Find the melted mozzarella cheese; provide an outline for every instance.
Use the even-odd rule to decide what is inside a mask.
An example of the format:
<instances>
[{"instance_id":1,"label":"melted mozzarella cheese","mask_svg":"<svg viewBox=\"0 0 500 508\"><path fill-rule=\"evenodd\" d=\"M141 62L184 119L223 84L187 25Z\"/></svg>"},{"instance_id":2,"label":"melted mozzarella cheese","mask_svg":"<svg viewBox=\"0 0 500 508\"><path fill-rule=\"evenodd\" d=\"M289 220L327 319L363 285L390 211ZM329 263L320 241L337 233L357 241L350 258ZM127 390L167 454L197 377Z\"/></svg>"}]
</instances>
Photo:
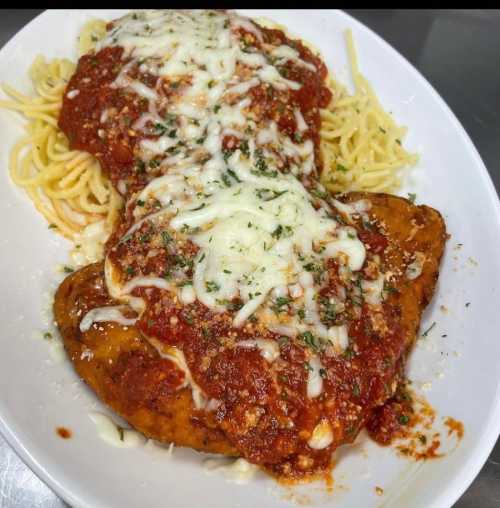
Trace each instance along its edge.
<instances>
[{"instance_id":1,"label":"melted mozzarella cheese","mask_svg":"<svg viewBox=\"0 0 500 508\"><path fill-rule=\"evenodd\" d=\"M249 339L247 340L240 341L235 344L236 347L249 348L258 348L263 358L270 363L277 359L280 355L279 345L276 341L269 339Z\"/></svg>"},{"instance_id":2,"label":"melted mozzarella cheese","mask_svg":"<svg viewBox=\"0 0 500 508\"><path fill-rule=\"evenodd\" d=\"M294 109L294 114L298 130L301 132L307 131L308 127L302 114L298 108Z\"/></svg>"},{"instance_id":3,"label":"melted mozzarella cheese","mask_svg":"<svg viewBox=\"0 0 500 508\"><path fill-rule=\"evenodd\" d=\"M352 216L357 214L361 215L365 213L371 209L371 203L369 200L363 199L347 204L334 199L333 201L337 209L348 216Z\"/></svg>"},{"instance_id":4,"label":"melted mozzarella cheese","mask_svg":"<svg viewBox=\"0 0 500 508\"><path fill-rule=\"evenodd\" d=\"M95 322L115 322L123 326L130 326L135 324L137 320L136 318L126 318L121 311L126 310L125 306L122 305L118 306L111 306L92 309L82 319L79 326L81 332L87 332Z\"/></svg>"},{"instance_id":5,"label":"melted mozzarella cheese","mask_svg":"<svg viewBox=\"0 0 500 508\"><path fill-rule=\"evenodd\" d=\"M323 380L321 374L323 367L319 358L316 354L309 361L307 387L307 395L310 399L318 397L322 393L323 387Z\"/></svg>"},{"instance_id":6,"label":"melted mozzarella cheese","mask_svg":"<svg viewBox=\"0 0 500 508\"><path fill-rule=\"evenodd\" d=\"M192 286L191 285L187 285L183 287L182 288L180 294L181 301L185 304L189 304L193 303L196 299L196 294Z\"/></svg>"},{"instance_id":7,"label":"melted mozzarella cheese","mask_svg":"<svg viewBox=\"0 0 500 508\"><path fill-rule=\"evenodd\" d=\"M99 261L103 258L104 250L104 245L109 237L110 230L105 220L101 220L87 225L77 237L75 240L75 244L80 247L75 247L71 253L72 258L77 266L82 266Z\"/></svg>"},{"instance_id":8,"label":"melted mozzarella cheese","mask_svg":"<svg viewBox=\"0 0 500 508\"><path fill-rule=\"evenodd\" d=\"M96 426L100 438L108 444L118 448L134 448L145 444L147 440L144 436L135 430L123 428L116 424L109 416L99 412L91 412L89 416Z\"/></svg>"},{"instance_id":9,"label":"melted mozzarella cheese","mask_svg":"<svg viewBox=\"0 0 500 508\"><path fill-rule=\"evenodd\" d=\"M198 300L215 312L225 312L225 302L238 298L244 304L235 315L233 325L240 328L256 312L277 297L277 288L290 288L291 298L304 299L305 324L272 322L269 327L286 330L291 337L290 329L311 330L322 340L331 341L340 352L348 340L346 333L334 327L329 329L322 323L316 301L318 293L311 273L305 272L303 259L321 264L328 257L339 257L353 271L361 270L367 253L353 230L339 226L323 207L313 206L309 193L295 175L308 175L315 169L313 140L297 141L278 129L276 122L266 119L258 122L248 109L253 101L245 96L252 87L265 83L279 90L299 90L302 84L284 78L276 65L288 61L313 70L315 66L302 60L297 50L285 44L276 47L266 44L267 55L245 51L237 32L238 26L261 40L262 35L258 27L245 18L217 11L140 11L115 21L111 31L98 47L121 46L129 59L112 86L132 89L148 102L148 109L133 126L147 134L150 123L163 125L165 133L154 139L144 139L139 143L142 159L161 156L160 169L169 168L163 175L153 179L133 200L158 200L162 209L144 217L145 208L136 206L133 211L136 220L121 240L134 235L145 221L159 222L187 236L199 249L194 266L193 285L180 288L158 277L133 278L124 284L107 258L105 267L106 281L111 295L141 312L145 302L129 295L135 287L152 286L175 293L184 305ZM149 88L127 74L134 64L168 83L182 82L182 91L170 97L167 105L160 95L161 87ZM246 142L230 155L223 149L227 135ZM344 206L343 211L362 213L369 206L362 201ZM309 129L300 110L293 111L299 133ZM284 160L291 161L291 173L283 174L279 170ZM204 156L194 156L186 148L194 145ZM163 118L166 107L170 124Z\"/></svg>"},{"instance_id":10,"label":"melted mozzarella cheese","mask_svg":"<svg viewBox=\"0 0 500 508\"><path fill-rule=\"evenodd\" d=\"M329 422L325 418L314 428L312 435L308 441L309 447L316 450L320 450L328 447L333 441L333 433Z\"/></svg>"},{"instance_id":11,"label":"melted mozzarella cheese","mask_svg":"<svg viewBox=\"0 0 500 508\"><path fill-rule=\"evenodd\" d=\"M243 458L231 459L218 457L216 458L208 458L203 461L204 470L210 473L213 472L221 472L226 478L230 482L238 484L246 484L251 481L259 469L256 465L250 463Z\"/></svg>"},{"instance_id":12,"label":"melted mozzarella cheese","mask_svg":"<svg viewBox=\"0 0 500 508\"><path fill-rule=\"evenodd\" d=\"M423 268L426 258L425 254L421 252L415 252L414 256L414 260L407 266L405 274L407 279L412 280L416 279L422 274Z\"/></svg>"},{"instance_id":13,"label":"melted mozzarella cheese","mask_svg":"<svg viewBox=\"0 0 500 508\"><path fill-rule=\"evenodd\" d=\"M154 338L148 338L148 340L162 358L170 360L176 365L176 367L184 373L185 377L184 384L178 388L182 388L187 386L191 387L193 400L196 409L206 409L209 403L202 390L193 379L191 372L188 366L183 352L179 349L175 347L166 345Z\"/></svg>"},{"instance_id":14,"label":"melted mozzarella cheese","mask_svg":"<svg viewBox=\"0 0 500 508\"><path fill-rule=\"evenodd\" d=\"M285 61L290 60L297 64L302 66L316 73L316 67L311 63L300 59L298 51L286 45L282 45L275 48L270 52L273 57L282 59Z\"/></svg>"},{"instance_id":15,"label":"melted mozzarella cheese","mask_svg":"<svg viewBox=\"0 0 500 508\"><path fill-rule=\"evenodd\" d=\"M328 329L328 338L334 347L337 353L341 353L345 351L349 344L349 339L346 325L342 325L338 326L334 326Z\"/></svg>"},{"instance_id":16,"label":"melted mozzarella cheese","mask_svg":"<svg viewBox=\"0 0 500 508\"><path fill-rule=\"evenodd\" d=\"M254 312L272 289L295 282L297 277L292 271L296 261L296 245L304 254L311 254L314 242L322 240L329 235L333 242L336 223L332 220L324 217L313 208L301 184L291 175L277 181L255 177L242 165L234 165L241 183L222 189L201 201L191 202L170 221L171 227L178 230L185 228L201 228L201 232L191 235L191 240L201 248L200 262L196 263L194 278L194 288L198 298L206 305L218 310L223 310L215 301L223 299L231 299L239 295L246 305L235 318L235 326L241 325L246 318ZM279 237L275 231L281 231Z\"/></svg>"},{"instance_id":17,"label":"melted mozzarella cheese","mask_svg":"<svg viewBox=\"0 0 500 508\"><path fill-rule=\"evenodd\" d=\"M364 298L366 302L372 305L378 305L382 303L382 300L384 284L385 279L383 275L379 275L379 276L375 281L363 280L361 283Z\"/></svg>"},{"instance_id":18,"label":"melted mozzarella cheese","mask_svg":"<svg viewBox=\"0 0 500 508\"><path fill-rule=\"evenodd\" d=\"M146 276L144 277L136 277L130 280L122 286L121 291L122 295L126 295L131 293L135 288L142 287L155 287L159 289L168 290L172 287L164 278L156 277Z\"/></svg>"},{"instance_id":19,"label":"melted mozzarella cheese","mask_svg":"<svg viewBox=\"0 0 500 508\"><path fill-rule=\"evenodd\" d=\"M344 230L339 231L339 236L337 241L329 243L326 247L326 254L330 257L336 257L340 253L347 255L349 268L353 271L357 271L361 269L366 257L366 250L364 245L357 237L355 232L347 232Z\"/></svg>"}]
</instances>

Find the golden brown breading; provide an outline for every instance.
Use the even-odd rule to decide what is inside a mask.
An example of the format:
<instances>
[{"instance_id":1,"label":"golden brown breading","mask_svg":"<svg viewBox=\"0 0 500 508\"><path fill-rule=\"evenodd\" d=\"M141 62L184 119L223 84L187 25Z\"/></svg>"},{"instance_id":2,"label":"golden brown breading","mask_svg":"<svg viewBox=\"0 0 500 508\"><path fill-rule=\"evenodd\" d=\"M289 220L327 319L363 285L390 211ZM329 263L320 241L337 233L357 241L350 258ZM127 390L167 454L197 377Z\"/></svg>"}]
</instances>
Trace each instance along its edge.
<instances>
[{"instance_id":1,"label":"golden brown breading","mask_svg":"<svg viewBox=\"0 0 500 508\"><path fill-rule=\"evenodd\" d=\"M150 438L203 451L230 455L235 453L220 431L197 424L196 413L193 407L190 388L175 390L170 389L171 376L179 372L170 361L161 359L155 349L141 337L141 333L133 326L125 327L112 323L104 323L83 333L79 329L80 320L87 311L99 305L108 305L113 302L107 297L103 277L103 263L97 263L83 268L67 277L59 287L55 297L54 310L55 318L64 341L66 351L80 377L87 383L106 404L123 417L135 428ZM89 287L93 288L92 294L100 296L88 302Z\"/></svg>"}]
</instances>

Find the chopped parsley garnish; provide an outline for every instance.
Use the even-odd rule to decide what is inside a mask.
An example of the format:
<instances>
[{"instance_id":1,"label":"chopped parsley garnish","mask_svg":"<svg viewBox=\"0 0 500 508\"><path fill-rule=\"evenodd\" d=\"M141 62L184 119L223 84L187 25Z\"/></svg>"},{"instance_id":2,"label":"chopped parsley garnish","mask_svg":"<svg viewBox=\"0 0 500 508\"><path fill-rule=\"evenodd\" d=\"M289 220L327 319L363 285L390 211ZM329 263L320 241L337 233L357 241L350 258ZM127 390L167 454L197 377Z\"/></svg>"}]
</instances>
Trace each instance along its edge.
<instances>
[{"instance_id":1,"label":"chopped parsley garnish","mask_svg":"<svg viewBox=\"0 0 500 508\"><path fill-rule=\"evenodd\" d=\"M223 182L227 187L231 187L232 185L232 183L229 177L226 173L223 173L221 176Z\"/></svg>"},{"instance_id":2,"label":"chopped parsley garnish","mask_svg":"<svg viewBox=\"0 0 500 508\"><path fill-rule=\"evenodd\" d=\"M399 422L403 425L404 425L408 424L409 420L409 418L408 416L403 414L404 415L400 415L399 420Z\"/></svg>"},{"instance_id":3,"label":"chopped parsley garnish","mask_svg":"<svg viewBox=\"0 0 500 508\"><path fill-rule=\"evenodd\" d=\"M327 199L329 195L328 192L319 190L320 189L313 189L310 191L312 195L320 199Z\"/></svg>"},{"instance_id":4,"label":"chopped parsley garnish","mask_svg":"<svg viewBox=\"0 0 500 508\"><path fill-rule=\"evenodd\" d=\"M141 200L137 200L137 203L136 201L137 206L143 207L145 205L145 201Z\"/></svg>"},{"instance_id":5,"label":"chopped parsley garnish","mask_svg":"<svg viewBox=\"0 0 500 508\"><path fill-rule=\"evenodd\" d=\"M398 289L392 286L386 281L384 283L383 290L388 293L393 293L398 292Z\"/></svg>"},{"instance_id":6,"label":"chopped parsley garnish","mask_svg":"<svg viewBox=\"0 0 500 508\"><path fill-rule=\"evenodd\" d=\"M282 308L284 307L291 303L291 299L288 297L277 297L273 306L272 305L272 310L277 314L278 314L287 310L288 309Z\"/></svg>"},{"instance_id":7,"label":"chopped parsley garnish","mask_svg":"<svg viewBox=\"0 0 500 508\"><path fill-rule=\"evenodd\" d=\"M337 316L335 304L330 302L328 298L323 298L320 302L323 307L324 312L323 317L324 321L331 322L335 321Z\"/></svg>"},{"instance_id":8,"label":"chopped parsley garnish","mask_svg":"<svg viewBox=\"0 0 500 508\"><path fill-rule=\"evenodd\" d=\"M68 266L64 266L63 269L65 273L70 273L74 272L74 269Z\"/></svg>"},{"instance_id":9,"label":"chopped parsley garnish","mask_svg":"<svg viewBox=\"0 0 500 508\"><path fill-rule=\"evenodd\" d=\"M179 153L180 151L180 150L179 146L175 145L177 146L172 146L166 149L166 152L172 155L175 155Z\"/></svg>"},{"instance_id":10,"label":"chopped parsley garnish","mask_svg":"<svg viewBox=\"0 0 500 508\"><path fill-rule=\"evenodd\" d=\"M234 149L229 148L227 149L223 149L223 156L224 162L228 163L228 160L234 152Z\"/></svg>"},{"instance_id":11,"label":"chopped parsley garnish","mask_svg":"<svg viewBox=\"0 0 500 508\"><path fill-rule=\"evenodd\" d=\"M192 267L194 263L193 259L188 258L184 256L176 254L177 255L170 256L170 259L173 265L183 268L185 267L192 268Z\"/></svg>"},{"instance_id":12,"label":"chopped parsley garnish","mask_svg":"<svg viewBox=\"0 0 500 508\"><path fill-rule=\"evenodd\" d=\"M273 178L277 177L277 171L273 170L269 170L268 166L266 162L261 149L257 149L255 152L256 157L256 161L255 163L256 169L251 171L252 174L259 176L265 176Z\"/></svg>"},{"instance_id":13,"label":"chopped parsley garnish","mask_svg":"<svg viewBox=\"0 0 500 508\"><path fill-rule=\"evenodd\" d=\"M144 173L146 170L146 166L144 161L137 158L135 166L138 173Z\"/></svg>"},{"instance_id":14,"label":"chopped parsley garnish","mask_svg":"<svg viewBox=\"0 0 500 508\"><path fill-rule=\"evenodd\" d=\"M126 271L127 274L131 276L134 275L135 271L133 267L132 266L128 266L125 271Z\"/></svg>"},{"instance_id":15,"label":"chopped parsley garnish","mask_svg":"<svg viewBox=\"0 0 500 508\"><path fill-rule=\"evenodd\" d=\"M287 78L289 74L289 69L285 67L279 67L278 70L281 75L285 78Z\"/></svg>"},{"instance_id":16,"label":"chopped parsley garnish","mask_svg":"<svg viewBox=\"0 0 500 508\"><path fill-rule=\"evenodd\" d=\"M411 203L415 203L416 198L416 194L414 193L408 193L408 198Z\"/></svg>"},{"instance_id":17,"label":"chopped parsley garnish","mask_svg":"<svg viewBox=\"0 0 500 508\"><path fill-rule=\"evenodd\" d=\"M206 205L207 204L203 202L202 204L197 207L193 209L189 210L192 211L197 211L203 209Z\"/></svg>"},{"instance_id":18,"label":"chopped parsley garnish","mask_svg":"<svg viewBox=\"0 0 500 508\"><path fill-rule=\"evenodd\" d=\"M154 134L161 136L162 135L166 132L167 127L164 125L160 123L156 123L154 126Z\"/></svg>"},{"instance_id":19,"label":"chopped parsley garnish","mask_svg":"<svg viewBox=\"0 0 500 508\"><path fill-rule=\"evenodd\" d=\"M247 156L247 158L250 154L249 145L248 140L244 140L240 142L239 148L243 155Z\"/></svg>"},{"instance_id":20,"label":"chopped parsley garnish","mask_svg":"<svg viewBox=\"0 0 500 508\"><path fill-rule=\"evenodd\" d=\"M353 385L352 390L352 392L355 397L359 397L361 393L359 385L355 382Z\"/></svg>"},{"instance_id":21,"label":"chopped parsley garnish","mask_svg":"<svg viewBox=\"0 0 500 508\"><path fill-rule=\"evenodd\" d=\"M337 168L336 166L337 171L346 172L348 171L348 168L347 168L341 164L339 163L337 163Z\"/></svg>"},{"instance_id":22,"label":"chopped parsley garnish","mask_svg":"<svg viewBox=\"0 0 500 508\"><path fill-rule=\"evenodd\" d=\"M310 331L306 331L299 336L300 339L304 341L306 345L315 351L319 351L320 347L319 341Z\"/></svg>"},{"instance_id":23,"label":"chopped parsley garnish","mask_svg":"<svg viewBox=\"0 0 500 508\"><path fill-rule=\"evenodd\" d=\"M277 227L271 234L272 237L278 239L280 238L283 232L283 227L282 225L278 225Z\"/></svg>"},{"instance_id":24,"label":"chopped parsley garnish","mask_svg":"<svg viewBox=\"0 0 500 508\"><path fill-rule=\"evenodd\" d=\"M181 316L186 323L190 325L193 325L194 323L194 317L192 312L183 312L181 315Z\"/></svg>"},{"instance_id":25,"label":"chopped parsley garnish","mask_svg":"<svg viewBox=\"0 0 500 508\"><path fill-rule=\"evenodd\" d=\"M116 427L119 434L120 441L124 442L124 428L120 426L117 425Z\"/></svg>"},{"instance_id":26,"label":"chopped parsley garnish","mask_svg":"<svg viewBox=\"0 0 500 508\"><path fill-rule=\"evenodd\" d=\"M183 225L180 230L182 234L183 233L188 235L193 234L194 234L200 231L200 227L191 227L187 224L183 224Z\"/></svg>"},{"instance_id":27,"label":"chopped parsley garnish","mask_svg":"<svg viewBox=\"0 0 500 508\"><path fill-rule=\"evenodd\" d=\"M431 330L435 327L436 323L437 322L433 322L429 327L422 335L422 337L427 337L427 336Z\"/></svg>"},{"instance_id":28,"label":"chopped parsley garnish","mask_svg":"<svg viewBox=\"0 0 500 508\"><path fill-rule=\"evenodd\" d=\"M214 113L218 113L221 108L221 105L217 105L219 104L215 105L213 109Z\"/></svg>"},{"instance_id":29,"label":"chopped parsley garnish","mask_svg":"<svg viewBox=\"0 0 500 508\"><path fill-rule=\"evenodd\" d=\"M314 370L312 366L308 363L310 362L304 362L304 368L308 371L312 371Z\"/></svg>"},{"instance_id":30,"label":"chopped parsley garnish","mask_svg":"<svg viewBox=\"0 0 500 508\"><path fill-rule=\"evenodd\" d=\"M52 334L49 332L45 332L43 335L44 339L50 340L51 338L52 340Z\"/></svg>"},{"instance_id":31,"label":"chopped parsley garnish","mask_svg":"<svg viewBox=\"0 0 500 508\"><path fill-rule=\"evenodd\" d=\"M289 338L286 336L280 336L278 340L278 343L280 347L282 347L286 346L289 342Z\"/></svg>"},{"instance_id":32,"label":"chopped parsley garnish","mask_svg":"<svg viewBox=\"0 0 500 508\"><path fill-rule=\"evenodd\" d=\"M304 269L309 272L320 272L322 269L320 265L316 263L312 262L310 262L302 266Z\"/></svg>"},{"instance_id":33,"label":"chopped parsley garnish","mask_svg":"<svg viewBox=\"0 0 500 508\"><path fill-rule=\"evenodd\" d=\"M227 171L227 173L239 183L241 183L241 181L240 179L234 171L230 168L228 168Z\"/></svg>"},{"instance_id":34,"label":"chopped parsley garnish","mask_svg":"<svg viewBox=\"0 0 500 508\"><path fill-rule=\"evenodd\" d=\"M263 171L251 170L251 173L257 176L265 176L271 178L276 178L278 173L278 172L274 170L272 171Z\"/></svg>"},{"instance_id":35,"label":"chopped parsley garnish","mask_svg":"<svg viewBox=\"0 0 500 508\"><path fill-rule=\"evenodd\" d=\"M243 305L241 302L237 301L231 301L227 303L227 309L230 311L236 312L240 310L243 306Z\"/></svg>"},{"instance_id":36,"label":"chopped parsley garnish","mask_svg":"<svg viewBox=\"0 0 500 508\"><path fill-rule=\"evenodd\" d=\"M270 201L278 198L288 192L288 190L278 191L268 189L264 188L260 188L256 190L256 192L257 196L264 201Z\"/></svg>"},{"instance_id":37,"label":"chopped parsley garnish","mask_svg":"<svg viewBox=\"0 0 500 508\"><path fill-rule=\"evenodd\" d=\"M351 360L355 355L355 351L351 348L349 347L344 351L343 355L347 360Z\"/></svg>"},{"instance_id":38,"label":"chopped parsley garnish","mask_svg":"<svg viewBox=\"0 0 500 508\"><path fill-rule=\"evenodd\" d=\"M170 235L168 231L162 231L161 234L162 240L165 246L169 243L173 241L173 239L171 235Z\"/></svg>"},{"instance_id":39,"label":"chopped parsley garnish","mask_svg":"<svg viewBox=\"0 0 500 508\"><path fill-rule=\"evenodd\" d=\"M207 290L207 292L215 292L220 290L220 286L214 281L206 281L205 285Z\"/></svg>"}]
</instances>

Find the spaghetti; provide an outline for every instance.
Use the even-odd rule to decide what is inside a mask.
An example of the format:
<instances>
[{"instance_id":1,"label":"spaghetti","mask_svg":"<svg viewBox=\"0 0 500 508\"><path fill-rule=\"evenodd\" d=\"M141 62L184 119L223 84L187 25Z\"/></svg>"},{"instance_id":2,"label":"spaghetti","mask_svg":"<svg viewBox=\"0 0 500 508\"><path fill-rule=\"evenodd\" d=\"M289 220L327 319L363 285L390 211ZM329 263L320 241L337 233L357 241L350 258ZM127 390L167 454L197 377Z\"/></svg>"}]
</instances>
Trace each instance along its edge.
<instances>
[{"instance_id":1,"label":"spaghetti","mask_svg":"<svg viewBox=\"0 0 500 508\"><path fill-rule=\"evenodd\" d=\"M418 160L418 156L407 152L401 144L407 128L398 126L390 115L383 108L369 83L359 70L352 34L349 29L346 33L346 43L355 89L354 95L349 95L345 87L330 76L329 83L333 96L328 108L321 110L321 129L320 134L323 163L322 182L331 192L342 192L351 190L368 191L393 191L400 186L399 170L404 167L414 165Z\"/></svg>"},{"instance_id":2,"label":"spaghetti","mask_svg":"<svg viewBox=\"0 0 500 508\"><path fill-rule=\"evenodd\" d=\"M102 246L111 231L121 205L121 199L101 170L99 162L89 153L70 149L68 140L58 127L57 123L66 86L75 69L75 64L66 59L57 59L47 62L41 55L34 60L29 72L36 94L32 98L3 83L2 89L11 100L0 101L0 106L23 114L27 120L26 133L14 146L10 154L9 166L12 180L25 190L37 209L49 222L49 226L75 243L77 250L81 248L88 263L102 257ZM87 25L82 32L81 49L85 50L89 39L96 36ZM88 248L85 241L90 236L100 245Z\"/></svg>"}]
</instances>

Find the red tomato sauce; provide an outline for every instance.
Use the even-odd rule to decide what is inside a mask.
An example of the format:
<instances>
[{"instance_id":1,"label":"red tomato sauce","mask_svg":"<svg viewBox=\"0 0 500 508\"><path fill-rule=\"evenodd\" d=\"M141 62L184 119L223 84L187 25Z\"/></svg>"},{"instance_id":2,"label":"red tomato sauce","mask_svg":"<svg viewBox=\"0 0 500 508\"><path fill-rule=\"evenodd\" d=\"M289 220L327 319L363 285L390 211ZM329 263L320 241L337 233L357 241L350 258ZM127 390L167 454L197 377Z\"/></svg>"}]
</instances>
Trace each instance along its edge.
<instances>
[{"instance_id":1,"label":"red tomato sauce","mask_svg":"<svg viewBox=\"0 0 500 508\"><path fill-rule=\"evenodd\" d=\"M329 280L321 292L323 317L333 324L348 323L351 343L343 355L322 355L324 388L320 396L313 399L307 398L306 389L309 367L307 355L306 337L285 338L250 320L243 328L232 328L232 320L241 303L237 300L230 302L234 310L222 313L214 313L198 302L185 306L171 293L153 288L138 288L132 293L146 300L146 310L138 325L142 332L182 350L195 382L201 387L207 398L219 401L219 409L215 409L215 420L243 456L279 475L300 476L327 469L330 465L332 447L315 451L306 444L320 416L331 422L334 446L353 441L361 427L369 420L372 433L379 442L386 442L399 427L394 423L399 413L391 406L376 410L392 393L391 382L399 379L404 345L403 332L398 325L396 308L385 302L378 312L390 331L383 335L372 326L371 312L364 303L352 297L347 302L344 317L328 315L328 295L336 293L341 285L335 264L330 264L327 268ZM142 188L159 174L155 167L148 167L136 156L140 139L158 139L152 127L151 135L140 137L131 126L148 108L147 102L132 91L111 86L121 69L128 62L119 46L81 57L67 90L80 91L71 99L65 94L59 125L68 137L72 148L87 151L96 157L115 186L122 180L127 184L125 197ZM319 145L320 109L329 103L332 95L325 85L326 69L325 64L299 41L291 41L279 30L262 29L265 43L289 44L298 51L302 59L315 65L316 73L290 62L280 68L281 76L303 84L298 91L277 92L262 84L251 89L252 111L264 118L275 120L279 129L291 136L313 139L319 165ZM198 248L189 242L172 244L147 221L126 241L117 242L133 221L130 210L126 210L120 227L109 243L109 255L127 279L143 274L154 273L168 280L172 270L182 270L187 281L193 276L193 260ZM125 389L140 396L141 387L154 384L160 390L173 390L185 380L177 370L168 373L169 362L138 357L124 363L117 376ZM281 357L270 365L256 348L237 347L238 342L257 337L278 341ZM134 69L129 75L168 97L182 90L183 83L159 82L157 78ZM388 242L382 234L360 229L360 239L371 247L368 257L383 252ZM298 131L294 108L299 109L309 128L304 135ZM241 145L236 137L226 137L223 148L230 151ZM247 43L259 46L252 34L246 34Z\"/></svg>"}]
</instances>

